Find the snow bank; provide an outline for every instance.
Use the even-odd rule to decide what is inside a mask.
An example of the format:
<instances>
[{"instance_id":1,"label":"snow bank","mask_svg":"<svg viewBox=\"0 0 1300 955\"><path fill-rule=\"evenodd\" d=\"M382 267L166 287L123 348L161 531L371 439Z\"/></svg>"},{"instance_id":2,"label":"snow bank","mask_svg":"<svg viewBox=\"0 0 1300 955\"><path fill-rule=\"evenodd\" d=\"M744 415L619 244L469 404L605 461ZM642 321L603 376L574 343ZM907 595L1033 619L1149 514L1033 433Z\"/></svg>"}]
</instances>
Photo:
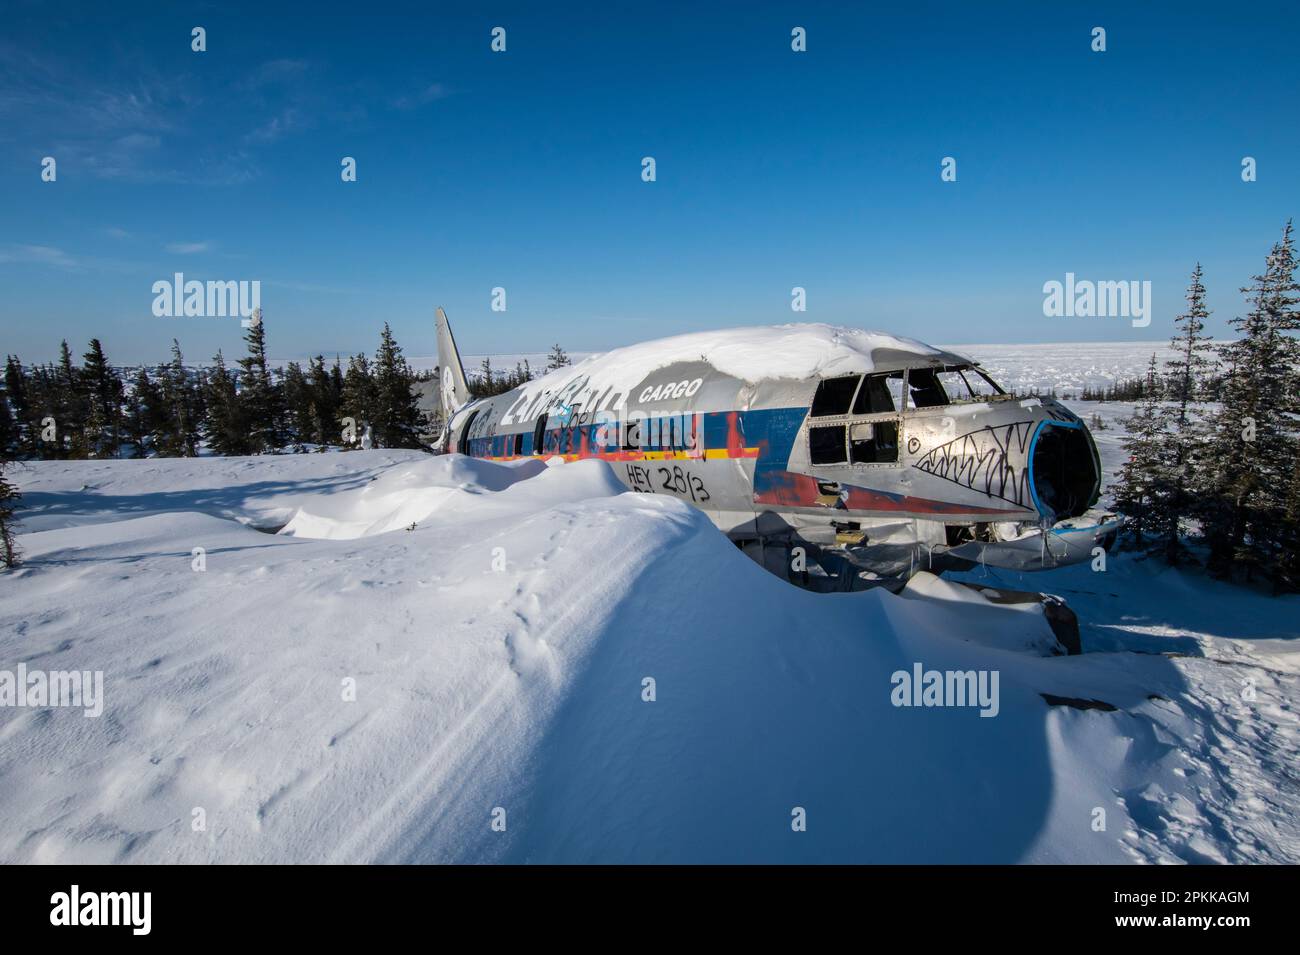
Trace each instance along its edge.
<instances>
[{"instance_id":1,"label":"snow bank","mask_svg":"<svg viewBox=\"0 0 1300 955\"><path fill-rule=\"evenodd\" d=\"M1146 632L1178 583L1117 560L1108 574L982 581L994 585L1118 594L1092 616L1084 647L1109 639L1113 651L1042 659L1007 641L970 639L974 629L1015 637L1038 625L1030 612L971 599L945 581L920 581L906 593L811 594L782 583L745 558L697 512L668 498L621 493L603 461L540 470L379 450L346 454L154 462L55 462L23 468L26 568L0 578L0 667L103 671L106 701L99 719L64 708L0 707L0 862L462 861L565 862L942 861L946 862L1299 861L1294 790L1285 782L1296 757L1294 627L1255 622L1242 603L1216 613L1213 592L1177 630ZM972 706L896 705L897 676L921 671L998 675L996 716ZM1042 694L1107 702L1113 712L1048 705ZM1176 658L1121 649L1131 639L1190 655ZM293 536L255 531L278 519L298 523ZM1254 677L1258 702L1241 701L1235 681ZM1092 829L1097 807L1107 811L1105 832Z\"/></svg>"},{"instance_id":2,"label":"snow bank","mask_svg":"<svg viewBox=\"0 0 1300 955\"><path fill-rule=\"evenodd\" d=\"M516 483L546 471L546 465L539 460L522 461L503 467L487 461L456 456L426 457L394 467L374 477L360 490L342 494L325 492L313 494L301 502L280 533L287 536L333 539L348 539L406 528L425 520L440 511L463 513L487 493L503 491Z\"/></svg>"}]
</instances>

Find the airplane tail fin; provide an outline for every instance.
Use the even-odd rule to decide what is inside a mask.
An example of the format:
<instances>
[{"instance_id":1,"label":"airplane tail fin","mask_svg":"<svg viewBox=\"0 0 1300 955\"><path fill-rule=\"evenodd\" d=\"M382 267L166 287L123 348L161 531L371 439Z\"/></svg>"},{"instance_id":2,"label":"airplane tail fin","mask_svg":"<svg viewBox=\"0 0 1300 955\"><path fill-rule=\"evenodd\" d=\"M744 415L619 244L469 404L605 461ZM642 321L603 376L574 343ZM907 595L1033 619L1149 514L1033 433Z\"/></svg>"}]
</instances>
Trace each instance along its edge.
<instances>
[{"instance_id":1,"label":"airplane tail fin","mask_svg":"<svg viewBox=\"0 0 1300 955\"><path fill-rule=\"evenodd\" d=\"M442 409L445 418L448 422L455 411L469 401L471 397L467 380L447 317L441 306L436 311L436 327L438 354L441 378L440 387Z\"/></svg>"}]
</instances>

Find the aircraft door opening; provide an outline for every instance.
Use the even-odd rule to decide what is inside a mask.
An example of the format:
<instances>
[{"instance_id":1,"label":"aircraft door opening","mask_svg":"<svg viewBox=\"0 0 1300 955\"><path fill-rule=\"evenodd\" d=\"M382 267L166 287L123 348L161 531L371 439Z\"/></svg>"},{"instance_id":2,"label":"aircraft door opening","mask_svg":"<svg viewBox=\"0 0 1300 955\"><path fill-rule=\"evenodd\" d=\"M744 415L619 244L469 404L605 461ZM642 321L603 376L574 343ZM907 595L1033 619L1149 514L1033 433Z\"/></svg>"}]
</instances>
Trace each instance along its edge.
<instances>
[{"instance_id":1,"label":"aircraft door opening","mask_svg":"<svg viewBox=\"0 0 1300 955\"><path fill-rule=\"evenodd\" d=\"M544 441L548 416L543 412L539 417L536 424L533 437L532 453L536 455L544 454Z\"/></svg>"},{"instance_id":2,"label":"aircraft door opening","mask_svg":"<svg viewBox=\"0 0 1300 955\"><path fill-rule=\"evenodd\" d=\"M465 455L469 455L469 437L470 431L475 419L478 415L479 411L473 411L469 416L464 427L461 432L457 447L458 452Z\"/></svg>"}]
</instances>

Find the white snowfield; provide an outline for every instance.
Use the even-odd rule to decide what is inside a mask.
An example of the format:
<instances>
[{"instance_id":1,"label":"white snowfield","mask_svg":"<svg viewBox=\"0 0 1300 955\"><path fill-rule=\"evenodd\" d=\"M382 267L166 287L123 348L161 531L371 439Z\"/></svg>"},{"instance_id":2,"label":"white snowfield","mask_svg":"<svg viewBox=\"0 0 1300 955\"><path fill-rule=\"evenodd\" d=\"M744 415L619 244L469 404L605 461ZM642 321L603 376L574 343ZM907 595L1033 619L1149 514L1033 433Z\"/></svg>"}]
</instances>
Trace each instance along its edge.
<instances>
[{"instance_id":1,"label":"white snowfield","mask_svg":"<svg viewBox=\"0 0 1300 955\"><path fill-rule=\"evenodd\" d=\"M1096 342L1005 345L976 344L951 346L953 350L976 360L1004 388L1022 394L1053 389L1062 397L1069 395L1079 398L1084 387L1101 389L1121 381L1145 378L1150 357L1156 355L1158 373L1164 374L1165 362L1176 356L1167 339L1162 341ZM1087 403L1084 409L1095 409L1096 403Z\"/></svg>"},{"instance_id":2,"label":"white snowfield","mask_svg":"<svg viewBox=\"0 0 1300 955\"><path fill-rule=\"evenodd\" d=\"M39 463L19 467L26 566L0 577L0 669L103 671L104 713L96 719L70 708L0 707L0 862L1298 862L1296 598L1273 599L1116 556L1105 574L1083 567L1017 579L971 574L982 583L1061 592L1083 618L1084 656L1039 656L1047 631L1041 611L999 606L951 582L920 575L904 593L810 594L772 577L740 553L701 515L674 499L624 493L603 462L512 466L408 452L377 451L254 458ZM895 707L894 673L922 670L997 672L997 706ZM1114 711L1049 705L1041 694L1107 702Z\"/></svg>"}]
</instances>

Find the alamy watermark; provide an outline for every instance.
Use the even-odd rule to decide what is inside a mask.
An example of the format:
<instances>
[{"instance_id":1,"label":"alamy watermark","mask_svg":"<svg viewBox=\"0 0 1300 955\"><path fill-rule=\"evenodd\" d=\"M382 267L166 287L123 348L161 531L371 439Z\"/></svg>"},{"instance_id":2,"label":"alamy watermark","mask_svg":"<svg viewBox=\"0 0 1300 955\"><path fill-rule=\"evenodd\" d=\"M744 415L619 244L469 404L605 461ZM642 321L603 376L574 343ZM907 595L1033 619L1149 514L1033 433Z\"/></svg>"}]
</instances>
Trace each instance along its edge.
<instances>
[{"instance_id":1,"label":"alamy watermark","mask_svg":"<svg viewBox=\"0 0 1300 955\"><path fill-rule=\"evenodd\" d=\"M260 280L218 281L185 280L182 272L174 273L173 280L160 280L153 283L152 291L155 296L152 307L155 317L235 317L250 318L260 307Z\"/></svg>"},{"instance_id":2,"label":"alamy watermark","mask_svg":"<svg viewBox=\"0 0 1300 955\"><path fill-rule=\"evenodd\" d=\"M84 717L98 717L103 713L103 671L47 671L36 669L29 670L24 663L19 663L15 671L0 670L0 707L27 707L38 708L53 707L82 708Z\"/></svg>"},{"instance_id":3,"label":"alamy watermark","mask_svg":"<svg viewBox=\"0 0 1300 955\"><path fill-rule=\"evenodd\" d=\"M1043 314L1047 317L1116 317L1131 318L1133 327L1144 328L1151 323L1151 280L1107 281L1076 280L1075 273L1067 271L1064 283L1054 280L1044 283L1042 290L1044 295Z\"/></svg>"},{"instance_id":4,"label":"alamy watermark","mask_svg":"<svg viewBox=\"0 0 1300 955\"><path fill-rule=\"evenodd\" d=\"M51 910L49 919L52 926L128 926L136 936L149 935L151 930L151 891L98 892L81 890L79 885L73 884L68 892L57 892L50 896Z\"/></svg>"},{"instance_id":5,"label":"alamy watermark","mask_svg":"<svg viewBox=\"0 0 1300 955\"><path fill-rule=\"evenodd\" d=\"M1000 671L994 670L941 671L937 670L925 670L921 662L915 662L911 671L897 670L891 676L891 703L896 707L979 707L981 717L995 717L1000 712L1000 696L999 691Z\"/></svg>"}]
</instances>

